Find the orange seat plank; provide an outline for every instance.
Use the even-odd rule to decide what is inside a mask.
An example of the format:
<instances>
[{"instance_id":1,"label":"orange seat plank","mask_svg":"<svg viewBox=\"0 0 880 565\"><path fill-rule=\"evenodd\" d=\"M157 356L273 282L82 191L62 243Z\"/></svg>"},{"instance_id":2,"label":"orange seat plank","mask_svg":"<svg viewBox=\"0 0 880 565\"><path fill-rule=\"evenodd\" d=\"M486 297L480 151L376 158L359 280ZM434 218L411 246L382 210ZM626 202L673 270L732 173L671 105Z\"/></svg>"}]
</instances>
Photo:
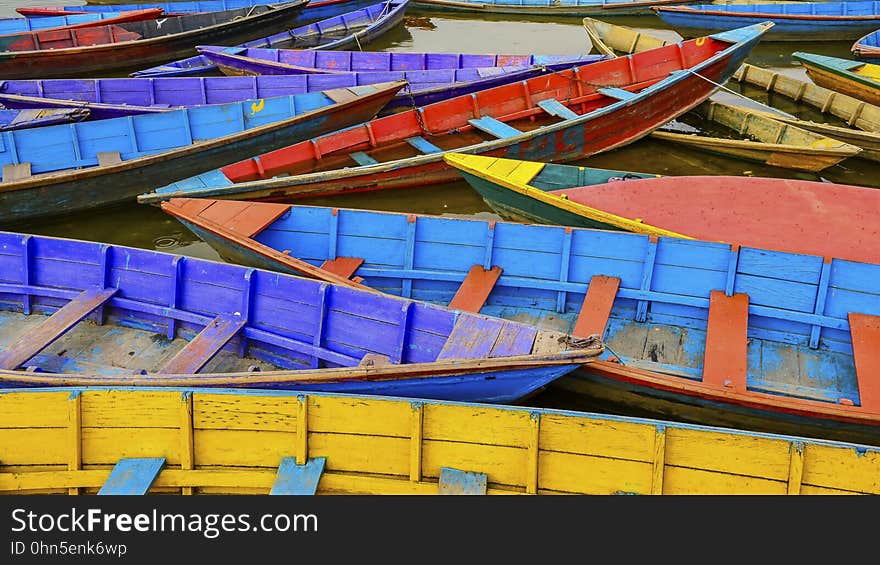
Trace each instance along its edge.
<instances>
[{"instance_id":1,"label":"orange seat plank","mask_svg":"<svg viewBox=\"0 0 880 565\"><path fill-rule=\"evenodd\" d=\"M747 337L749 297L745 294L735 294L729 297L722 291L712 291L711 293L704 359L703 383L723 387L739 392L747 392Z\"/></svg>"},{"instance_id":2,"label":"orange seat plank","mask_svg":"<svg viewBox=\"0 0 880 565\"><path fill-rule=\"evenodd\" d=\"M450 303L448 307L476 313L481 310L502 273L501 267L495 266L488 270L479 265L474 265L471 269Z\"/></svg>"},{"instance_id":3,"label":"orange seat plank","mask_svg":"<svg viewBox=\"0 0 880 565\"><path fill-rule=\"evenodd\" d=\"M616 277L610 277L602 275L597 275L592 277L572 334L577 337L586 338L594 334L603 336L621 280Z\"/></svg>"},{"instance_id":4,"label":"orange seat plank","mask_svg":"<svg viewBox=\"0 0 880 565\"><path fill-rule=\"evenodd\" d=\"M876 316L856 313L849 313L848 317L850 326L860 402L862 407L871 411L880 411L880 317Z\"/></svg>"},{"instance_id":5,"label":"orange seat plank","mask_svg":"<svg viewBox=\"0 0 880 565\"><path fill-rule=\"evenodd\" d=\"M332 260L327 260L322 263L321 268L346 279L350 278L364 262L364 258L348 257L338 257Z\"/></svg>"},{"instance_id":6,"label":"orange seat plank","mask_svg":"<svg viewBox=\"0 0 880 565\"><path fill-rule=\"evenodd\" d=\"M289 205L269 203L258 203L241 201L217 200L199 213L199 217L219 224L234 232L246 237L252 237L260 232L276 220L289 209Z\"/></svg>"}]
</instances>

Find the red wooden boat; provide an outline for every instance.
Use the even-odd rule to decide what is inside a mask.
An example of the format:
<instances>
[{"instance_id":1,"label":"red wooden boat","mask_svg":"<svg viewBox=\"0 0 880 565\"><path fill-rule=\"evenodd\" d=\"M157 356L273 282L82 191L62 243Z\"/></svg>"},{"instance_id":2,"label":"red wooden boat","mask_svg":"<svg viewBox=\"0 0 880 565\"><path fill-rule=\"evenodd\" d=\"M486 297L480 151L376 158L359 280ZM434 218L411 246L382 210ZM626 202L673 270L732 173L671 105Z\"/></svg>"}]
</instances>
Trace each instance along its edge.
<instances>
[{"instance_id":1,"label":"red wooden boat","mask_svg":"<svg viewBox=\"0 0 880 565\"><path fill-rule=\"evenodd\" d=\"M77 29L111 25L129 22L134 22L154 19L162 15L165 11L161 8L151 8L147 9L135 10L121 12L116 16L108 18L92 20L74 24L52 27L30 32L24 32L0 35L0 37L4 37L8 35L20 35L23 33L42 34L48 32L55 32L63 30Z\"/></svg>"},{"instance_id":2,"label":"red wooden boat","mask_svg":"<svg viewBox=\"0 0 880 565\"><path fill-rule=\"evenodd\" d=\"M139 202L155 202L173 197L212 196L254 199L280 199L427 185L457 180L457 172L443 161L443 155L451 151L521 159L569 161L627 145L696 106L715 92L717 82L723 84L773 23L766 23L592 64L470 94L381 118L205 173L139 197Z\"/></svg>"},{"instance_id":3,"label":"red wooden boat","mask_svg":"<svg viewBox=\"0 0 880 565\"><path fill-rule=\"evenodd\" d=\"M102 76L109 72L117 72L161 63L195 54L194 45L220 43L239 43L265 35L269 32L282 31L298 12L306 6L308 0L296 0L280 4L265 4L238 9L83 28L54 29L0 36L0 79L45 78L62 78L87 75Z\"/></svg>"}]
</instances>

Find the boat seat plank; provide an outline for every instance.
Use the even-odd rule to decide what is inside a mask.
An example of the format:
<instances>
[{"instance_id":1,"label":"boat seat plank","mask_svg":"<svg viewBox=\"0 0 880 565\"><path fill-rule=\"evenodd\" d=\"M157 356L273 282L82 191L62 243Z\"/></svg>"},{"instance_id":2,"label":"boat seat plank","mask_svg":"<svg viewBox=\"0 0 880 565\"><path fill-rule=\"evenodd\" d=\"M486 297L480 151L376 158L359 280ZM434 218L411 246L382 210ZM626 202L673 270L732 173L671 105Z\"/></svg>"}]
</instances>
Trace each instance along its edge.
<instances>
[{"instance_id":1,"label":"boat seat plank","mask_svg":"<svg viewBox=\"0 0 880 565\"><path fill-rule=\"evenodd\" d=\"M596 275L591 278L588 289L571 335L582 338L586 338L594 334L603 336L621 281L616 277L610 277L602 275Z\"/></svg>"},{"instance_id":2,"label":"boat seat plank","mask_svg":"<svg viewBox=\"0 0 880 565\"><path fill-rule=\"evenodd\" d=\"M636 97L636 94L620 88L612 87L605 87L601 88L597 88L597 92L606 96L620 100L628 100Z\"/></svg>"},{"instance_id":3,"label":"boat seat plank","mask_svg":"<svg viewBox=\"0 0 880 565\"><path fill-rule=\"evenodd\" d=\"M462 314L457 321L438 355L437 360L450 359L469 359L484 358L489 355L493 346L505 325L504 320Z\"/></svg>"},{"instance_id":4,"label":"boat seat plank","mask_svg":"<svg viewBox=\"0 0 880 565\"><path fill-rule=\"evenodd\" d=\"M316 495L318 484L324 470L326 461L325 457L310 459L303 465L297 465L295 457L284 457L279 467L275 481L270 491L269 495Z\"/></svg>"},{"instance_id":5,"label":"boat seat plank","mask_svg":"<svg viewBox=\"0 0 880 565\"><path fill-rule=\"evenodd\" d=\"M196 373L208 363L246 324L246 320L242 316L228 315L221 315L212 320L208 325L179 351L161 368L159 372L170 374L187 374Z\"/></svg>"},{"instance_id":6,"label":"boat seat plank","mask_svg":"<svg viewBox=\"0 0 880 565\"><path fill-rule=\"evenodd\" d=\"M738 392L746 392L747 366L747 338L749 298L747 294L735 294L729 297L722 291L711 291L704 360L703 382L714 386L728 388Z\"/></svg>"},{"instance_id":7,"label":"boat seat plank","mask_svg":"<svg viewBox=\"0 0 880 565\"><path fill-rule=\"evenodd\" d=\"M389 356L375 353L369 353L363 356L358 366L365 367L376 367L394 364L391 360Z\"/></svg>"},{"instance_id":8,"label":"boat seat plank","mask_svg":"<svg viewBox=\"0 0 880 565\"><path fill-rule=\"evenodd\" d=\"M531 353L539 331L536 327L521 325L512 325L508 323L501 331L490 352L489 357L493 358L529 354Z\"/></svg>"},{"instance_id":9,"label":"boat seat plank","mask_svg":"<svg viewBox=\"0 0 880 565\"><path fill-rule=\"evenodd\" d=\"M485 304L494 287L502 274L502 267L495 266L488 270L479 265L473 265L449 305L450 308L458 309L470 312L479 312Z\"/></svg>"},{"instance_id":10,"label":"boat seat plank","mask_svg":"<svg viewBox=\"0 0 880 565\"><path fill-rule=\"evenodd\" d=\"M579 115L554 98L549 98L538 102L537 105L549 114L558 117L565 119L574 119L580 117Z\"/></svg>"},{"instance_id":11,"label":"boat seat plank","mask_svg":"<svg viewBox=\"0 0 880 565\"><path fill-rule=\"evenodd\" d=\"M83 291L41 323L35 328L20 336L10 347L0 354L0 369L13 370L20 366L58 339L84 318L103 305L118 291L114 288L104 288L94 287Z\"/></svg>"},{"instance_id":12,"label":"boat seat plank","mask_svg":"<svg viewBox=\"0 0 880 565\"><path fill-rule=\"evenodd\" d=\"M849 312L848 317L852 339L853 353L860 401L860 405L867 410L874 412L880 411L880 316L869 315Z\"/></svg>"},{"instance_id":13,"label":"boat seat plank","mask_svg":"<svg viewBox=\"0 0 880 565\"><path fill-rule=\"evenodd\" d=\"M253 202L230 200L215 200L209 205L198 211L198 217L218 224L245 237L253 237L275 221L290 209L291 205L261 202Z\"/></svg>"},{"instance_id":14,"label":"boat seat plank","mask_svg":"<svg viewBox=\"0 0 880 565\"><path fill-rule=\"evenodd\" d=\"M363 152L357 151L349 154L350 157L357 163L362 166L366 166L378 164L378 161L367 154Z\"/></svg>"},{"instance_id":15,"label":"boat seat plank","mask_svg":"<svg viewBox=\"0 0 880 565\"><path fill-rule=\"evenodd\" d=\"M164 465L166 458L132 458L120 459L114 467L109 477L97 494L102 495L143 495L147 493Z\"/></svg>"},{"instance_id":16,"label":"boat seat plank","mask_svg":"<svg viewBox=\"0 0 880 565\"><path fill-rule=\"evenodd\" d=\"M327 260L323 262L320 268L344 278L350 279L358 269L364 262L364 258L354 257L338 257L331 260Z\"/></svg>"},{"instance_id":17,"label":"boat seat plank","mask_svg":"<svg viewBox=\"0 0 880 565\"><path fill-rule=\"evenodd\" d=\"M480 118L468 120L468 123L476 128L497 138L502 139L518 136L523 134L523 132L505 123L488 116Z\"/></svg>"},{"instance_id":18,"label":"boat seat plank","mask_svg":"<svg viewBox=\"0 0 880 565\"><path fill-rule=\"evenodd\" d=\"M406 142L424 154L443 153L443 150L421 136L416 136L412 137L406 138Z\"/></svg>"},{"instance_id":19,"label":"boat seat plank","mask_svg":"<svg viewBox=\"0 0 880 565\"><path fill-rule=\"evenodd\" d=\"M108 166L117 164L122 162L121 156L119 152L97 152L96 156L98 161L98 166Z\"/></svg>"},{"instance_id":20,"label":"boat seat plank","mask_svg":"<svg viewBox=\"0 0 880 565\"><path fill-rule=\"evenodd\" d=\"M487 475L484 473L469 472L447 467L441 467L439 481L439 494L446 495L485 495L487 491Z\"/></svg>"},{"instance_id":21,"label":"boat seat plank","mask_svg":"<svg viewBox=\"0 0 880 565\"><path fill-rule=\"evenodd\" d=\"M2 170L2 182L11 182L28 178L32 176L31 167L31 163L26 162L24 163L3 165Z\"/></svg>"}]
</instances>

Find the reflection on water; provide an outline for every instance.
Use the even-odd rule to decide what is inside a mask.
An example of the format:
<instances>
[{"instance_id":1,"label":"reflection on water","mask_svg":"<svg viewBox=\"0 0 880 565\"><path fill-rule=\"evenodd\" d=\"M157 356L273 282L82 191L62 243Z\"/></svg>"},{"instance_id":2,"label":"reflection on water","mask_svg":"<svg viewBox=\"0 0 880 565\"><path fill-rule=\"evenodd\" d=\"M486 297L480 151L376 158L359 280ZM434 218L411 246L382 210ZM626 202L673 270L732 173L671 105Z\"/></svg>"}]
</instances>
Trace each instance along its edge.
<instances>
[{"instance_id":1,"label":"reflection on water","mask_svg":"<svg viewBox=\"0 0 880 565\"><path fill-rule=\"evenodd\" d=\"M590 44L578 18L531 18L524 20L509 16L456 16L411 12L403 25L367 47L371 50L504 53L574 54L587 52ZM746 162L686 149L667 143L646 139L621 149L580 161L582 165L671 175L718 174L763 176L819 180L880 187L880 165L854 158L826 170L819 176ZM156 207L133 205L24 225L15 229L35 233L93 240L180 253L205 258L220 259L208 246L200 242L180 224ZM463 181L439 186L307 200L301 203L419 213L494 216L478 196ZM794 49L848 58L851 41L814 43L761 43L753 50L748 60L752 64L769 67L804 78L803 69L793 66L790 55ZM760 102L776 105L785 111L809 119L838 123L810 109L794 104L791 100L733 82L726 85L731 91L744 93ZM645 30L668 39L680 39L676 33L666 28L659 19L652 15L641 17L614 17L614 22ZM0 17L15 16L14 7L25 3L8 0L0 0ZM736 93L721 92L716 97L734 103L743 102ZM39 0L42 5L64 5L82 3L75 0Z\"/></svg>"}]
</instances>

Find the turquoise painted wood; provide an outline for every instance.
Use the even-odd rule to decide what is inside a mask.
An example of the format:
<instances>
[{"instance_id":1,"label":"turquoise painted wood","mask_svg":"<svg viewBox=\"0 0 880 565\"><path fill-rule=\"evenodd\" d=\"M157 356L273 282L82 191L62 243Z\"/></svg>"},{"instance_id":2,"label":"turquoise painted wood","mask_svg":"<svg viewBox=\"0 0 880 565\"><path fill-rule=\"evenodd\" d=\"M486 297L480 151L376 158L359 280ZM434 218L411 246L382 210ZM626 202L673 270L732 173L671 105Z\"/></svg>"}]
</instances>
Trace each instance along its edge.
<instances>
[{"instance_id":1,"label":"turquoise painted wood","mask_svg":"<svg viewBox=\"0 0 880 565\"><path fill-rule=\"evenodd\" d=\"M439 493L443 495L485 495L487 490L487 475L484 473L467 472L447 467L441 467L439 481Z\"/></svg>"},{"instance_id":2,"label":"turquoise painted wood","mask_svg":"<svg viewBox=\"0 0 880 565\"><path fill-rule=\"evenodd\" d=\"M274 495L312 495L316 494L319 482L325 468L326 458L322 457L311 459L303 465L297 465L295 457L285 457L282 461L275 481L269 494Z\"/></svg>"},{"instance_id":3,"label":"turquoise painted wood","mask_svg":"<svg viewBox=\"0 0 880 565\"><path fill-rule=\"evenodd\" d=\"M167 460L162 456L161 458L132 458L122 459L116 464L107 480L99 491L97 495L143 495L147 493Z\"/></svg>"}]
</instances>

